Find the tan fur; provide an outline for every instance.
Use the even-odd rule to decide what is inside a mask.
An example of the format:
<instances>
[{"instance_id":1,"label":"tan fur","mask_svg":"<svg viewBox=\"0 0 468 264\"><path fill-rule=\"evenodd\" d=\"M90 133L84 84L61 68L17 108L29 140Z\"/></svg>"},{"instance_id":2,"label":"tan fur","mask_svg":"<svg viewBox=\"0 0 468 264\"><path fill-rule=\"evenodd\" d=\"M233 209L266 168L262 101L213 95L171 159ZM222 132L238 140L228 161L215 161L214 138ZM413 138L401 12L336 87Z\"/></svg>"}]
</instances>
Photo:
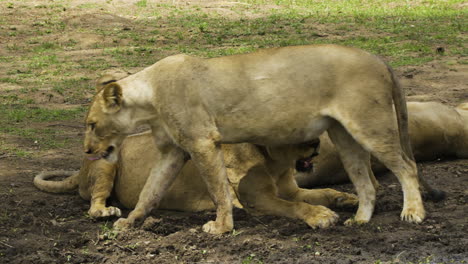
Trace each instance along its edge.
<instances>
[{"instance_id":1,"label":"tan fur","mask_svg":"<svg viewBox=\"0 0 468 264\"><path fill-rule=\"evenodd\" d=\"M447 157L468 158L468 103L464 103L455 108L451 107L435 102L408 102L409 128L409 133L414 154L417 161L428 161ZM334 184L344 182L349 180L341 162L338 153L330 139L326 134L320 136L321 143L320 154L313 159L313 170L309 173L297 173L295 176L300 187L313 187L325 184ZM379 173L386 170L385 166L373 158L372 167L373 173Z\"/></svg>"},{"instance_id":2,"label":"tan fur","mask_svg":"<svg viewBox=\"0 0 468 264\"><path fill-rule=\"evenodd\" d=\"M404 194L404 200L401 218L407 221L419 223L425 218L425 212L420 194L416 167L408 140L406 102L400 86L391 69L378 58L362 50L334 45L311 45L260 50L255 53L209 59L203 59L182 55L168 57L141 71L116 82L109 83L96 94L87 116L87 131L85 137L85 152L95 157L100 156L114 163L123 138L141 124L149 124L158 149L162 154L161 159L155 162L135 208L126 219L121 219L114 224L118 227L131 225L137 219L143 218L153 207L157 207L168 188L174 180L188 154L201 174L217 210L216 219L205 224L203 230L216 235L233 229L232 207L221 143L237 143L246 142L267 146L289 145L310 141L326 131L338 149L342 161L356 188L359 198L359 207L355 217L348 220L347 224L368 222L372 215L376 198L374 188L371 181L370 154L374 155L393 171L401 183ZM329 215L317 222L332 222L333 216Z\"/></svg>"},{"instance_id":3,"label":"tan fur","mask_svg":"<svg viewBox=\"0 0 468 264\"><path fill-rule=\"evenodd\" d=\"M295 159L311 153L313 148L289 147L271 148L262 154L262 148L249 144L223 145L230 184L230 190L236 207L242 207L254 213L270 214L302 219L312 227L317 227L317 217L322 218L316 212L327 212L336 217L334 213L327 209L322 210L324 206L352 206L357 205L357 198L353 195L329 189L306 190L298 188L293 178L293 169L291 169ZM120 216L120 210L114 207L106 207L105 202L113 190L116 199L124 206L128 208L134 208L151 169L151 160L162 158L154 146L151 133L147 132L127 137L123 142L118 163L112 164L103 159L91 161L85 158L79 173L69 173L61 171L52 173L41 173L35 177L34 184L41 190L52 192L61 192L73 190L79 187L81 197L92 201L89 213L91 217L104 217L112 215ZM205 210L211 210L215 208L204 183L193 163L189 160L162 200L159 208L194 212ZM44 175L57 176L61 174L73 175L62 181L46 181ZM328 226L329 222L319 222L319 226Z\"/></svg>"}]
</instances>

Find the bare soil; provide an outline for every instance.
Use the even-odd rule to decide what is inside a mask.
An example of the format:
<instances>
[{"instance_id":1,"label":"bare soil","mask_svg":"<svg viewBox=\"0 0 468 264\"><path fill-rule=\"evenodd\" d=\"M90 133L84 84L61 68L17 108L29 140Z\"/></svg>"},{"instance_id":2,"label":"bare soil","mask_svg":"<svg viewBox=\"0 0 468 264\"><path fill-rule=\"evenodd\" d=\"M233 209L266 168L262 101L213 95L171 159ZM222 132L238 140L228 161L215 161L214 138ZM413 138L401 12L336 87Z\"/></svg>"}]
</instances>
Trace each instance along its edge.
<instances>
[{"instance_id":1,"label":"bare soil","mask_svg":"<svg viewBox=\"0 0 468 264\"><path fill-rule=\"evenodd\" d=\"M338 211L341 219L336 226L323 230L311 230L302 221L270 216L252 216L241 210L235 210L235 232L218 236L209 235L201 231L201 225L215 216L215 212L192 213L157 211L140 227L126 233L116 234L109 229L115 219L93 220L85 216L90 203L83 200L76 193L55 195L38 191L32 184L33 175L43 170L78 169L81 161L81 145L82 129L79 124L80 120L42 124L41 126L61 127L67 137L76 138L70 148L52 149L30 158L23 158L6 154L0 150L0 257L0 263L243 263L380 263L468 263L468 190L468 160L445 160L419 164L420 175L433 185L447 192L447 199L439 203L425 202L428 218L420 225L406 223L399 220L402 203L402 191L395 177L389 174L380 177L383 188L379 191L375 213L371 223L362 226L345 227L343 221L352 216L353 211ZM434 100L453 105L468 100L467 65L448 63L451 58L444 58L419 66L403 67L396 69L411 100L425 101ZM129 26L138 33L138 28L131 26L132 17L104 14L100 10L89 9L84 17L83 10L72 7L65 12L63 20L71 30L90 26L107 28ZM49 37L64 40L77 39L78 50L71 51L77 61L102 52L92 48L94 43L110 40L85 31L70 30L63 35ZM39 9L33 9L30 16L18 16L25 13L15 9L6 10L3 6L1 10L14 24L15 30L26 30L32 27ZM222 15L235 17L237 14L227 7L231 2L214 5L209 1L191 1L201 5L206 12L217 11ZM6 145L34 149L34 142L17 137L0 135ZM57 93L52 103L48 97L48 107L64 108L85 103L81 101L68 102ZM8 39L0 45L24 45L24 39L18 37ZM354 192L351 184L331 186L343 191ZM120 5L133 7L135 1L114 1L113 7ZM0 91L22 88L2 83ZM0 69L6 71L13 66L4 62ZM74 6L88 1L71 1ZM171 1L184 6L184 1ZM43 91L39 90L35 96L39 97ZM124 72L137 70L128 68ZM77 72L77 77L84 72Z\"/></svg>"}]
</instances>

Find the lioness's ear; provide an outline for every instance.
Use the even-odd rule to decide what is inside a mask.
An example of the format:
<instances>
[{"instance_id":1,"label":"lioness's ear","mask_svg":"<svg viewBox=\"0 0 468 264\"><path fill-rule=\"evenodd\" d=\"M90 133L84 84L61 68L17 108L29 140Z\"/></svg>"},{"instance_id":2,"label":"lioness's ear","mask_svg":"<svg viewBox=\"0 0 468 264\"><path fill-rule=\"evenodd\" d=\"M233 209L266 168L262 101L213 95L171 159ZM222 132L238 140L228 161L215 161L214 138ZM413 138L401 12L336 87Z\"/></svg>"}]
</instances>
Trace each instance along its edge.
<instances>
[{"instance_id":1,"label":"lioness's ear","mask_svg":"<svg viewBox=\"0 0 468 264\"><path fill-rule=\"evenodd\" d=\"M459 104L456 108L458 109L467 111L468 109L468 102L466 102Z\"/></svg>"},{"instance_id":2,"label":"lioness's ear","mask_svg":"<svg viewBox=\"0 0 468 264\"><path fill-rule=\"evenodd\" d=\"M118 79L114 76L109 74L105 74L96 80L96 91L100 91L104 86L113 82L116 82L117 80Z\"/></svg>"},{"instance_id":3,"label":"lioness's ear","mask_svg":"<svg viewBox=\"0 0 468 264\"><path fill-rule=\"evenodd\" d=\"M115 113L119 111L121 109L122 105L122 87L115 82L112 82L112 83L105 85L103 89L104 109L107 112L111 113Z\"/></svg>"}]
</instances>

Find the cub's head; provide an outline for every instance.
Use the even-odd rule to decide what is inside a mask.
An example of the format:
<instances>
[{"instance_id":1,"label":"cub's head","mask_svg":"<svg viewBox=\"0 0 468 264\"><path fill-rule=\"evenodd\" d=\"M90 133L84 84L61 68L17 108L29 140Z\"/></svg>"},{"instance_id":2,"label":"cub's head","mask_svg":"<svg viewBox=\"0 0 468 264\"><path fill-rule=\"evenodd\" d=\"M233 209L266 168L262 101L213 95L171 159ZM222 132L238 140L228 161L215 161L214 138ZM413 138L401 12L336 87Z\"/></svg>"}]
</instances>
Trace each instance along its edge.
<instances>
[{"instance_id":1,"label":"cub's head","mask_svg":"<svg viewBox=\"0 0 468 264\"><path fill-rule=\"evenodd\" d=\"M319 137L310 141L297 144L290 145L278 147L266 147L269 156L274 160L279 161L295 161L295 166L297 171L303 172L307 172L311 170L313 166L312 159L318 155L320 147L320 142Z\"/></svg>"},{"instance_id":2,"label":"cub's head","mask_svg":"<svg viewBox=\"0 0 468 264\"><path fill-rule=\"evenodd\" d=\"M320 142L319 138L316 138L315 140L297 145L296 144L296 148L299 153L297 160L296 158L295 167L296 171L301 172L310 172L313 168L313 158L319 155L320 146Z\"/></svg>"},{"instance_id":3,"label":"cub's head","mask_svg":"<svg viewBox=\"0 0 468 264\"><path fill-rule=\"evenodd\" d=\"M98 80L97 88L97 92L93 100L86 117L86 129L84 143L84 152L89 155L88 158L94 160L104 158L111 162L116 162L118 157L118 150L124 138L129 134L131 129L125 121L130 118L123 109L123 103L122 89L113 78L106 76Z\"/></svg>"}]
</instances>

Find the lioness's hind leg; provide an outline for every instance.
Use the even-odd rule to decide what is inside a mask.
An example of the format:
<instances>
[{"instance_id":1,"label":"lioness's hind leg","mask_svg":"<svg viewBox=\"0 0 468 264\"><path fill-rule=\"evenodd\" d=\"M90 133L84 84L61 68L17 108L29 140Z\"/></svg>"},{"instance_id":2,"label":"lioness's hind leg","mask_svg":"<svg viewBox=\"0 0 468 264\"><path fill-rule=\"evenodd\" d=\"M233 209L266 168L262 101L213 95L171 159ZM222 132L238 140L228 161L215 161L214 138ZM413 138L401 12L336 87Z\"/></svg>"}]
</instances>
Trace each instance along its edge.
<instances>
[{"instance_id":1,"label":"lioness's hind leg","mask_svg":"<svg viewBox=\"0 0 468 264\"><path fill-rule=\"evenodd\" d=\"M312 205L307 203L294 201L288 201L278 197L276 185L271 177L262 166L257 166L250 169L246 176L243 177L239 185L239 198L244 208L249 211L252 210L265 214L280 216L304 220L311 228L325 228L331 226L338 220L338 216L335 212L321 205Z\"/></svg>"},{"instance_id":2,"label":"lioness's hind leg","mask_svg":"<svg viewBox=\"0 0 468 264\"><path fill-rule=\"evenodd\" d=\"M357 212L354 218L348 219L345 223L346 225L367 223L370 219L374 210L376 195L376 190L371 179L373 176L370 166L370 154L360 146L348 132L344 128L341 124L336 123L329 128L328 132L331 139L335 145L341 159L344 167L356 189L359 199L359 204Z\"/></svg>"},{"instance_id":3,"label":"lioness's hind leg","mask_svg":"<svg viewBox=\"0 0 468 264\"><path fill-rule=\"evenodd\" d=\"M365 120L357 118L353 118L354 122L347 128L350 132L348 133L343 129L350 138L354 138L363 146L375 157L391 171L395 174L402 186L404 197L404 203L401 218L406 221L411 222L418 223L422 222L425 217L425 212L419 188L417 169L415 162L408 157L403 151L398 132L394 120L385 115L392 112L383 109L376 112L374 117ZM382 120L387 120L387 122L382 122ZM351 151L350 156L354 155Z\"/></svg>"},{"instance_id":4,"label":"lioness's hind leg","mask_svg":"<svg viewBox=\"0 0 468 264\"><path fill-rule=\"evenodd\" d=\"M419 223L423 221L425 217L425 212L420 192L417 171L417 167L414 161L408 158L400 148L399 155L393 152L384 151L376 147L372 153L376 157L395 174L402 186L404 198L404 203L401 215L401 219L410 222Z\"/></svg>"}]
</instances>

